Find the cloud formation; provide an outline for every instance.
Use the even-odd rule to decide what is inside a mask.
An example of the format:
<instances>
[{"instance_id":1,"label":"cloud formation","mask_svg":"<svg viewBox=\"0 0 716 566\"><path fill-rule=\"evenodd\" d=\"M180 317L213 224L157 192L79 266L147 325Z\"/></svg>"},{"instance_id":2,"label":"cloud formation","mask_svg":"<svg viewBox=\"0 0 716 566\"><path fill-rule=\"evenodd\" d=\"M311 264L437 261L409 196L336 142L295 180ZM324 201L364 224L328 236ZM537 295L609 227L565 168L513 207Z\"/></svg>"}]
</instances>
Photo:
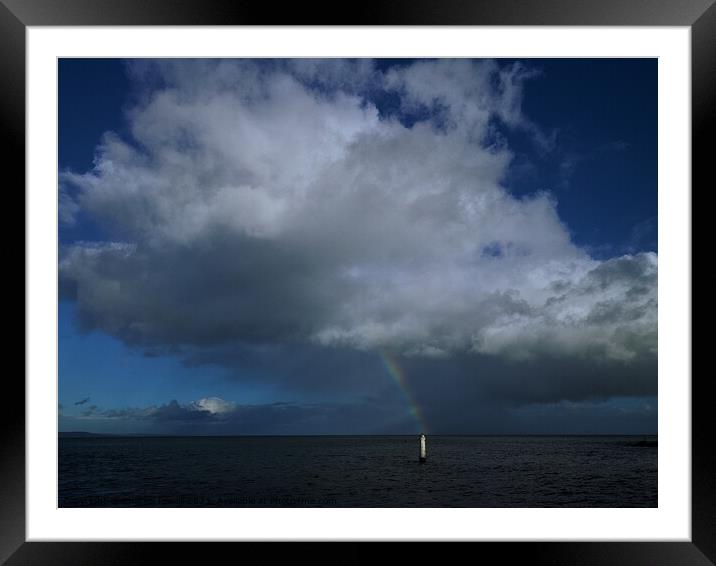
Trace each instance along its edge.
<instances>
[{"instance_id":1,"label":"cloud formation","mask_svg":"<svg viewBox=\"0 0 716 566\"><path fill-rule=\"evenodd\" d=\"M552 138L521 112L524 83L537 75L523 66L461 60L419 61L380 72L370 61L304 60L258 62L235 60L167 60L132 63L129 71L140 89L136 105L128 111L131 140L108 131L97 148L94 168L86 173L66 172L61 175L60 219L71 224L80 210L105 230L106 242L75 242L61 249L60 293L76 301L79 324L86 329L99 329L133 346L183 352L186 358L224 364L227 350L281 345L367 351L386 349L408 358L458 360L463 368L495 358L504 366L544 359L581 360L583 367L593 363L637 364L656 359L657 257L654 253L632 254L599 262L573 243L549 191L517 199L504 184L514 155L500 134L505 128L523 130L542 151L550 151ZM205 398L199 412L216 416L234 409ZM395 101L377 108L379 96Z\"/></svg>"},{"instance_id":2,"label":"cloud formation","mask_svg":"<svg viewBox=\"0 0 716 566\"><path fill-rule=\"evenodd\" d=\"M412 434L425 429L416 429L414 420L401 408L399 400L383 395L364 397L350 403L330 402L313 403L279 402L245 405L230 403L232 408L217 415L198 408L198 401L185 404L173 400L166 404L135 408L107 409L94 408L79 415L60 415L60 428L64 431L82 430L96 432L156 434L227 435L362 434ZM452 400L452 410L445 410L439 421L435 421L437 414L430 414L434 422L440 422L440 429L427 431L454 434L464 434L480 430L484 433L502 434L523 433L559 434L569 429L573 434L643 433L656 430L657 417L654 398L650 398L639 404L620 399L616 404L603 401L573 403L569 402L525 404L517 408L492 404L480 408L479 412L466 410L460 400ZM469 403L474 408L474 399Z\"/></svg>"},{"instance_id":3,"label":"cloud formation","mask_svg":"<svg viewBox=\"0 0 716 566\"><path fill-rule=\"evenodd\" d=\"M61 415L61 428L65 430L90 430L96 432L112 431L154 433L229 434L343 434L412 433L414 426L412 419L394 403L394 399L371 397L348 403L327 402L317 403L277 402L261 404L239 404L218 398L211 398L212 402L220 405L224 408L218 412L203 407L205 399L182 404L174 400L164 404L144 407L130 407L118 409L104 409L94 406L78 415Z\"/></svg>"}]
</instances>

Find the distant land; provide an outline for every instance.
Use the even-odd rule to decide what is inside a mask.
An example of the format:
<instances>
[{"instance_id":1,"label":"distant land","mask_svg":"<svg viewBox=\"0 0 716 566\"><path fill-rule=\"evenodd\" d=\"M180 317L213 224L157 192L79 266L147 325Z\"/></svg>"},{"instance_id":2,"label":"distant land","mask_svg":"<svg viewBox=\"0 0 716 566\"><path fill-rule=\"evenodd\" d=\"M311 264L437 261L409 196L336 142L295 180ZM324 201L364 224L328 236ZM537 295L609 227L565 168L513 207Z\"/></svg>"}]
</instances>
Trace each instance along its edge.
<instances>
[{"instance_id":1,"label":"distant land","mask_svg":"<svg viewBox=\"0 0 716 566\"><path fill-rule=\"evenodd\" d=\"M59 438L91 438L95 437L99 438L110 437L165 437L169 436L184 437L187 435L171 435L151 433L98 433L82 431L60 431L58 434Z\"/></svg>"},{"instance_id":2,"label":"distant land","mask_svg":"<svg viewBox=\"0 0 716 566\"><path fill-rule=\"evenodd\" d=\"M116 436L118 435L111 434L95 433L80 431L71 431L65 432L59 431L59 438L67 437L66 438L91 437L99 437Z\"/></svg>"}]
</instances>

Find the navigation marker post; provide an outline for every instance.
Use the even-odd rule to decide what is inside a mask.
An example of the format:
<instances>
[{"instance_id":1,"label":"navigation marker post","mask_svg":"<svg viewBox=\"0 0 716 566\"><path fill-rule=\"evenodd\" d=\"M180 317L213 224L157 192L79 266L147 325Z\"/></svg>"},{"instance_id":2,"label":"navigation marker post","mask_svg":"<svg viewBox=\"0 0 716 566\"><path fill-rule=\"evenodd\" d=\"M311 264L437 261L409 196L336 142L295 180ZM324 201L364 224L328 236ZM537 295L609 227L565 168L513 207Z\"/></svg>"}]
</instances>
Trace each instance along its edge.
<instances>
[{"instance_id":1,"label":"navigation marker post","mask_svg":"<svg viewBox=\"0 0 716 566\"><path fill-rule=\"evenodd\" d=\"M421 434L420 437L420 447L419 462L422 463L426 463L427 459L426 443L426 439L425 434Z\"/></svg>"}]
</instances>

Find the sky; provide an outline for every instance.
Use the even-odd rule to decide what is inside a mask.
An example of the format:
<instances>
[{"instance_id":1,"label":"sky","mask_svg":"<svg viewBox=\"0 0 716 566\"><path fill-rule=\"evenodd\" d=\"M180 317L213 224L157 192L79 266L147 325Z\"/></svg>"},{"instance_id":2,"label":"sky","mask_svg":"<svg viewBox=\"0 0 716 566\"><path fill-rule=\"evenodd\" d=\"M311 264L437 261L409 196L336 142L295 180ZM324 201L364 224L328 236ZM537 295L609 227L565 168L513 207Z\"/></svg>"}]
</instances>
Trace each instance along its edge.
<instances>
[{"instance_id":1,"label":"sky","mask_svg":"<svg viewBox=\"0 0 716 566\"><path fill-rule=\"evenodd\" d=\"M162 434L653 434L657 432L657 63L655 59L448 59L426 60L356 59L59 59L59 423L61 431Z\"/></svg>"}]
</instances>

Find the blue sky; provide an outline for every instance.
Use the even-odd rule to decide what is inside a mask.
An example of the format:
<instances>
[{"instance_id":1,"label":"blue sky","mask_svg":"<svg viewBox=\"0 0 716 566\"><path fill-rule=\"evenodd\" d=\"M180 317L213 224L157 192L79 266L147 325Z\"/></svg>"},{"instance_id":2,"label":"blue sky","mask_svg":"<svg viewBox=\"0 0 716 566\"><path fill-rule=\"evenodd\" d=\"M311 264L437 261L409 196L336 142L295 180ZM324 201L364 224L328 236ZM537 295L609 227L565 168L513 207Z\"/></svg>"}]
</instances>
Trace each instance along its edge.
<instances>
[{"instance_id":1,"label":"blue sky","mask_svg":"<svg viewBox=\"0 0 716 566\"><path fill-rule=\"evenodd\" d=\"M652 433L656 431L657 67L656 59L261 61L61 59L59 63L60 272L59 393L61 430L216 434L461 432L466 433Z\"/></svg>"}]
</instances>

